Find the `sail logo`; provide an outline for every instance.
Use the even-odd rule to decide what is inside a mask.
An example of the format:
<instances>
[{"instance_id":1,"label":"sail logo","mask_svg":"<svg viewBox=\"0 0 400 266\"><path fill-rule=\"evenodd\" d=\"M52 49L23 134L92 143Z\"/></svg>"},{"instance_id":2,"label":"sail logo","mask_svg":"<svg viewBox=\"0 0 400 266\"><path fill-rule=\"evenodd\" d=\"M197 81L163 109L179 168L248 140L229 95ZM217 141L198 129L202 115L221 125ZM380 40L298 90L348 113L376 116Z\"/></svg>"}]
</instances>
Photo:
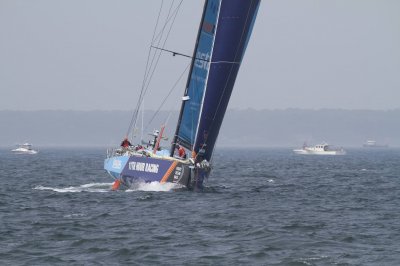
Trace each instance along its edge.
<instances>
[{"instance_id":1,"label":"sail logo","mask_svg":"<svg viewBox=\"0 0 400 266\"><path fill-rule=\"evenodd\" d=\"M206 21L204 21L202 28L203 31L213 35L215 32L215 25L212 24Z\"/></svg>"},{"instance_id":2,"label":"sail logo","mask_svg":"<svg viewBox=\"0 0 400 266\"><path fill-rule=\"evenodd\" d=\"M117 169L121 169L122 165L122 162L119 160L113 160L112 167L112 168Z\"/></svg>"},{"instance_id":3,"label":"sail logo","mask_svg":"<svg viewBox=\"0 0 400 266\"><path fill-rule=\"evenodd\" d=\"M129 170L137 171L151 173L158 173L159 169L159 165L157 164L148 163L140 162L129 162L128 166L129 168Z\"/></svg>"},{"instance_id":4,"label":"sail logo","mask_svg":"<svg viewBox=\"0 0 400 266\"><path fill-rule=\"evenodd\" d=\"M207 71L209 69L209 65L210 55L207 51L207 53L203 53L198 51L196 54L195 66L198 68L203 69Z\"/></svg>"}]
</instances>

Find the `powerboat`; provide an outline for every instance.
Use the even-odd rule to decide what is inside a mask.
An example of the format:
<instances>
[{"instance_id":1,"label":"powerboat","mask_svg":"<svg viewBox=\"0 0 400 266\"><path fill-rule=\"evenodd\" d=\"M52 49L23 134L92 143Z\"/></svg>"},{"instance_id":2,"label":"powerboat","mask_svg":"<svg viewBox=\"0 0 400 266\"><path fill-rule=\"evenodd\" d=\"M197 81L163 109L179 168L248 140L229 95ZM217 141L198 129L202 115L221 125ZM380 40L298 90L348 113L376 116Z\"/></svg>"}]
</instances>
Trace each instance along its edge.
<instances>
[{"instance_id":1,"label":"powerboat","mask_svg":"<svg viewBox=\"0 0 400 266\"><path fill-rule=\"evenodd\" d=\"M388 148L388 145L386 144L380 144L378 143L374 140L367 140L363 145L364 148Z\"/></svg>"},{"instance_id":2,"label":"powerboat","mask_svg":"<svg viewBox=\"0 0 400 266\"><path fill-rule=\"evenodd\" d=\"M33 149L32 150L32 145L28 143L23 143L25 144L19 144L18 147L12 150L10 150L16 154L36 154L39 152Z\"/></svg>"},{"instance_id":3,"label":"powerboat","mask_svg":"<svg viewBox=\"0 0 400 266\"><path fill-rule=\"evenodd\" d=\"M324 144L320 144L313 146L307 146L305 143L301 149L296 149L292 151L296 154L307 155L345 155L346 151L342 148L334 148L328 144L326 143L322 143Z\"/></svg>"}]
</instances>

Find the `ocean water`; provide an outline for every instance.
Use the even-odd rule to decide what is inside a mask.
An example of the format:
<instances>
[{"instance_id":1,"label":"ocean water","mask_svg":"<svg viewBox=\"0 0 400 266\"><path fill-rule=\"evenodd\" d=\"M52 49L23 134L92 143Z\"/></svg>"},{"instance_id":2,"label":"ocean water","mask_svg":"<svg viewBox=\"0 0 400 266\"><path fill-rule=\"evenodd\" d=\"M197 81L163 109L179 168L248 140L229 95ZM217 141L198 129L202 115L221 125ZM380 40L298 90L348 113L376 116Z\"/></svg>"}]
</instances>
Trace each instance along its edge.
<instances>
[{"instance_id":1,"label":"ocean water","mask_svg":"<svg viewBox=\"0 0 400 266\"><path fill-rule=\"evenodd\" d=\"M400 149L373 150L353 149L345 156L304 156L291 154L290 149L218 149L215 154L213 171L202 193L175 189L172 184L143 184L126 191L110 191L112 181L102 169L105 149L42 149L38 155L15 155L6 150L0 150L0 265L255 265L400 265Z\"/></svg>"}]
</instances>

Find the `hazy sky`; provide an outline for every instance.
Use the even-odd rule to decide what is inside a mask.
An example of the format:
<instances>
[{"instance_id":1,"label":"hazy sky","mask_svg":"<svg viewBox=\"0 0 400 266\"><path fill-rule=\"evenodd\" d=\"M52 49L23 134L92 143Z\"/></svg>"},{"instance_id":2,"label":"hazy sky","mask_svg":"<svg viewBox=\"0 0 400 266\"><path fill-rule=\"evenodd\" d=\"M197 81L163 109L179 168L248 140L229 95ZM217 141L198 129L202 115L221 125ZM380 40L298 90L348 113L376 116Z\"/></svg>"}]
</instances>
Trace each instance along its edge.
<instances>
[{"instance_id":1,"label":"hazy sky","mask_svg":"<svg viewBox=\"0 0 400 266\"><path fill-rule=\"evenodd\" d=\"M234 90L229 107L264 109L291 108L400 109L400 0L262 0L252 38L248 47ZM23 110L59 109L78 110L126 110L134 108L142 82L148 49L161 0L0 0L0 109ZM199 0L184 0L166 48L191 55L204 2ZM151 84L149 96L145 101L146 108L157 108L188 63L188 59L165 54ZM187 74L164 107L178 109L178 100L183 93Z\"/></svg>"}]
</instances>

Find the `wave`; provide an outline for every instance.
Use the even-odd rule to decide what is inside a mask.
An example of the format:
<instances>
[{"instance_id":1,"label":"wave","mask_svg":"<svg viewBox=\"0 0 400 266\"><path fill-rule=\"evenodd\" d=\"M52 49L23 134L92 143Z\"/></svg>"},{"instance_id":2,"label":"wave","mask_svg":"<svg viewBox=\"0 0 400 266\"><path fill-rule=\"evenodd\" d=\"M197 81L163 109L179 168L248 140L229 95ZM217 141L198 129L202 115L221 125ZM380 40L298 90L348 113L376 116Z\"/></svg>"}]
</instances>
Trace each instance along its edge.
<instances>
[{"instance_id":1,"label":"wave","mask_svg":"<svg viewBox=\"0 0 400 266\"><path fill-rule=\"evenodd\" d=\"M111 189L113 183L88 183L90 184L85 184L77 186L71 186L62 188L56 187L50 187L38 185L32 189L36 190L40 190L44 191L47 190L56 192L61 193L68 193L91 192L99 192L97 193L113 192ZM154 182L148 183L140 182L142 183L136 183L131 187L125 190L125 192L145 191L164 192L172 191L177 190L183 188L183 186L178 184L172 183L164 183L162 184L158 182Z\"/></svg>"},{"instance_id":2,"label":"wave","mask_svg":"<svg viewBox=\"0 0 400 266\"><path fill-rule=\"evenodd\" d=\"M113 183L88 183L90 184L86 184L78 186L71 186L63 188L51 187L42 186L40 185L33 188L33 189L38 190L48 190L61 193L68 193L89 192L107 192L111 191L111 187Z\"/></svg>"},{"instance_id":3,"label":"wave","mask_svg":"<svg viewBox=\"0 0 400 266\"><path fill-rule=\"evenodd\" d=\"M143 191L165 192L172 191L183 188L185 187L179 184L166 182L167 183L160 183L156 181L154 182L147 183L143 182L135 183L133 186L126 190L126 192Z\"/></svg>"}]
</instances>

